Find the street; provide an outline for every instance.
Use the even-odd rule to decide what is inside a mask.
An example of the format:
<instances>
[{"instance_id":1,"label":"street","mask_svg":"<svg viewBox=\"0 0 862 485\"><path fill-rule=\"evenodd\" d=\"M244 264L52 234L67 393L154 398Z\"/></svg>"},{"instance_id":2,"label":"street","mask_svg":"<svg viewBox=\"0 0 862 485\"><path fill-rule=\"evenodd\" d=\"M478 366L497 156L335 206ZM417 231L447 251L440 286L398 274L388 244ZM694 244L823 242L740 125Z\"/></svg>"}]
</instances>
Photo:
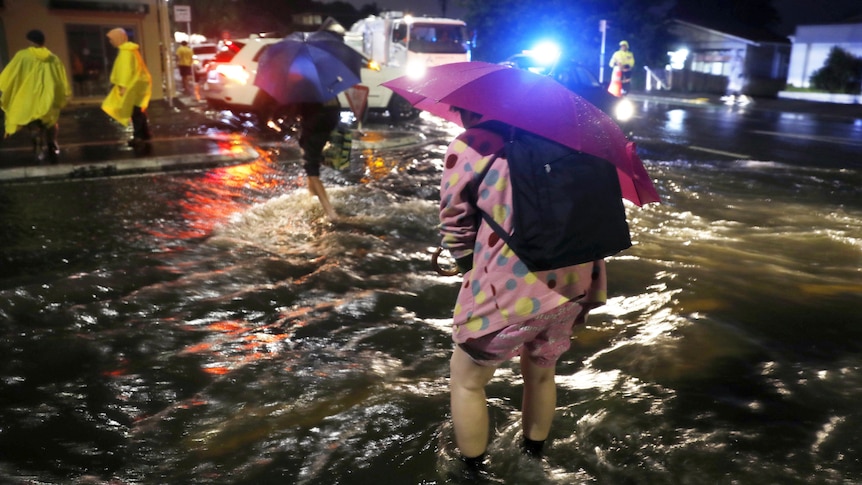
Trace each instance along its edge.
<instances>
[{"instance_id":1,"label":"street","mask_svg":"<svg viewBox=\"0 0 862 485\"><path fill-rule=\"evenodd\" d=\"M378 119L366 124L370 134L413 133L410 144L355 148L349 173L326 168L321 176L342 222L330 225L307 190L294 145L263 137L252 129L216 122L219 112L187 110L176 114L206 124L205 137L235 136L258 148L261 157L247 163L125 176L0 183L0 441L0 483L378 484L383 476L391 483L444 484L457 461L448 411L452 305L461 279L439 276L430 269L430 255L438 241L439 182L444 149L459 129L426 117L396 127ZM592 312L557 365L557 412L545 462L529 463L512 444L519 439L522 386L517 362L504 365L489 386L489 406L495 437L489 447L489 470L507 484L645 483L854 483L862 479L862 454L858 449L862 323L859 316L859 259L862 237L862 170L835 166L843 156L858 164L860 147L847 141L853 121L759 109L727 113L727 107L658 100L643 110L634 137L663 203L626 208L634 246L608 261L608 303ZM182 134L178 117L153 143ZM789 137L799 147L772 154ZM801 135L832 133L841 143Z\"/></svg>"},{"instance_id":2,"label":"street","mask_svg":"<svg viewBox=\"0 0 862 485\"><path fill-rule=\"evenodd\" d=\"M678 102L637 97L641 101L634 137L640 147L660 159L711 160L740 160L769 161L801 166L840 168L862 168L862 107L853 118L852 107L823 105L818 109L805 112L782 111L781 100L757 100L746 106L728 106L704 100Z\"/></svg>"}]
</instances>

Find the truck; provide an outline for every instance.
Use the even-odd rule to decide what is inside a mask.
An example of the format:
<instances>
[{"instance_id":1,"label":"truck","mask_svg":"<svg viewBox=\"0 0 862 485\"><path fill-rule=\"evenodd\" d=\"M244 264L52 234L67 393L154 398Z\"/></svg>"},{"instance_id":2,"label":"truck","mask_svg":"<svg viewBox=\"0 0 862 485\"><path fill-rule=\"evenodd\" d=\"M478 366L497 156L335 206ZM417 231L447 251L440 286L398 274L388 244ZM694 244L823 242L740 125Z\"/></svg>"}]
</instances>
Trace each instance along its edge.
<instances>
[{"instance_id":1,"label":"truck","mask_svg":"<svg viewBox=\"0 0 862 485\"><path fill-rule=\"evenodd\" d=\"M406 100L380 84L406 74L420 79L428 67L450 63L469 61L471 56L471 41L467 33L466 23L462 20L445 18L415 17L394 10L362 19L353 24L344 37L345 43L373 61L374 68L363 68L361 74L361 84L369 88L367 109L379 112L388 112L392 120L402 120L414 117L419 113ZM347 106L346 94L342 93L339 98L343 106Z\"/></svg>"}]
</instances>

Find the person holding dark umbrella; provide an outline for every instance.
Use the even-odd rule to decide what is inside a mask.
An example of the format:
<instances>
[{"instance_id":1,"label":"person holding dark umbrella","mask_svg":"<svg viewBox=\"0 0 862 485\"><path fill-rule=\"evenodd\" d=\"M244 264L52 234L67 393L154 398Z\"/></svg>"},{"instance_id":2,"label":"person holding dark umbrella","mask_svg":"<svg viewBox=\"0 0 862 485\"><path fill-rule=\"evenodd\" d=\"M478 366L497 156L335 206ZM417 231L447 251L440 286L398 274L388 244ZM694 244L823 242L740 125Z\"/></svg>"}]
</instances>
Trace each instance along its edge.
<instances>
[{"instance_id":1,"label":"person holding dark umbrella","mask_svg":"<svg viewBox=\"0 0 862 485\"><path fill-rule=\"evenodd\" d=\"M309 192L317 197L327 216L332 221L337 221L337 214L331 204L324 186L320 179L320 167L324 159L323 150L333 130L339 125L341 107L336 97L324 103L306 102L297 104L296 113L301 118L299 144L303 153L303 168L306 174Z\"/></svg>"},{"instance_id":2,"label":"person holding dark umbrella","mask_svg":"<svg viewBox=\"0 0 862 485\"><path fill-rule=\"evenodd\" d=\"M324 158L323 151L332 131L337 127L340 117L340 105L337 99L338 94L360 82L360 71L364 61L363 56L345 44L339 34L331 28L311 33L296 32L268 48L259 61L258 70L254 83L281 105L294 107L293 111L301 118L299 143L302 151L309 192L317 197L328 218L332 221L337 220L337 216L320 179L320 167Z\"/></svg>"}]
</instances>

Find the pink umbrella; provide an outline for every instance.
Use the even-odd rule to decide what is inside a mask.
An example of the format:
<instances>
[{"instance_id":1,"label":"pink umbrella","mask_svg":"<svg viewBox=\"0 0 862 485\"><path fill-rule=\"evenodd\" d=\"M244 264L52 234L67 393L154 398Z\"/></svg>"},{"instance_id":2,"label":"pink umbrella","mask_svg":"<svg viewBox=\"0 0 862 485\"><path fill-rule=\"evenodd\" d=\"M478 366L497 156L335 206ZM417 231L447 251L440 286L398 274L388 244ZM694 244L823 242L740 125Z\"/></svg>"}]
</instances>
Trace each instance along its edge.
<instances>
[{"instance_id":1,"label":"pink umbrella","mask_svg":"<svg viewBox=\"0 0 862 485\"><path fill-rule=\"evenodd\" d=\"M637 155L634 143L629 141L615 122L599 109L551 78L523 70L501 65L475 61L441 65L429 68L422 79L416 80L403 76L382 84L406 99L415 107L460 124L460 117L449 109L454 106L484 115L481 121L496 120L557 142L574 149L609 161L617 167L623 197L640 206L652 202L660 202L660 198L642 162Z\"/></svg>"}]
</instances>

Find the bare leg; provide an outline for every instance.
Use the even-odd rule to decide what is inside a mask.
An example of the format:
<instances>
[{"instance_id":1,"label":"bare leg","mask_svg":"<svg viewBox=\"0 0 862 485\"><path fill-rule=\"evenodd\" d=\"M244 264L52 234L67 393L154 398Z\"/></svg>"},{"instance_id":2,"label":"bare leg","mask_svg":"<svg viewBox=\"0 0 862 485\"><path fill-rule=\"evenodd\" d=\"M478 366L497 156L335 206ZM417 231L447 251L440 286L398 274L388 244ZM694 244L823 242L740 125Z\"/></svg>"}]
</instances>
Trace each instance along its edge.
<instances>
[{"instance_id":1,"label":"bare leg","mask_svg":"<svg viewBox=\"0 0 862 485\"><path fill-rule=\"evenodd\" d=\"M488 443L489 421L486 399L485 386L493 376L496 368L479 366L473 362L467 354L461 348L456 346L450 362L450 392L452 419L455 433L456 443L462 455L466 457L475 457L484 453Z\"/></svg>"},{"instance_id":2,"label":"bare leg","mask_svg":"<svg viewBox=\"0 0 862 485\"><path fill-rule=\"evenodd\" d=\"M181 78L181 83L184 94L188 95L189 93L189 81L188 76L182 75Z\"/></svg>"},{"instance_id":3,"label":"bare leg","mask_svg":"<svg viewBox=\"0 0 862 485\"><path fill-rule=\"evenodd\" d=\"M333 222L337 220L337 215L328 198L325 188L320 180L319 176L308 176L307 184L310 193L318 198L328 218Z\"/></svg>"},{"instance_id":4,"label":"bare leg","mask_svg":"<svg viewBox=\"0 0 862 485\"><path fill-rule=\"evenodd\" d=\"M556 403L555 367L541 367L531 362L529 358L521 356L520 364L524 383L522 413L522 423L524 436L530 440L541 441L548 437L555 411Z\"/></svg>"}]
</instances>

